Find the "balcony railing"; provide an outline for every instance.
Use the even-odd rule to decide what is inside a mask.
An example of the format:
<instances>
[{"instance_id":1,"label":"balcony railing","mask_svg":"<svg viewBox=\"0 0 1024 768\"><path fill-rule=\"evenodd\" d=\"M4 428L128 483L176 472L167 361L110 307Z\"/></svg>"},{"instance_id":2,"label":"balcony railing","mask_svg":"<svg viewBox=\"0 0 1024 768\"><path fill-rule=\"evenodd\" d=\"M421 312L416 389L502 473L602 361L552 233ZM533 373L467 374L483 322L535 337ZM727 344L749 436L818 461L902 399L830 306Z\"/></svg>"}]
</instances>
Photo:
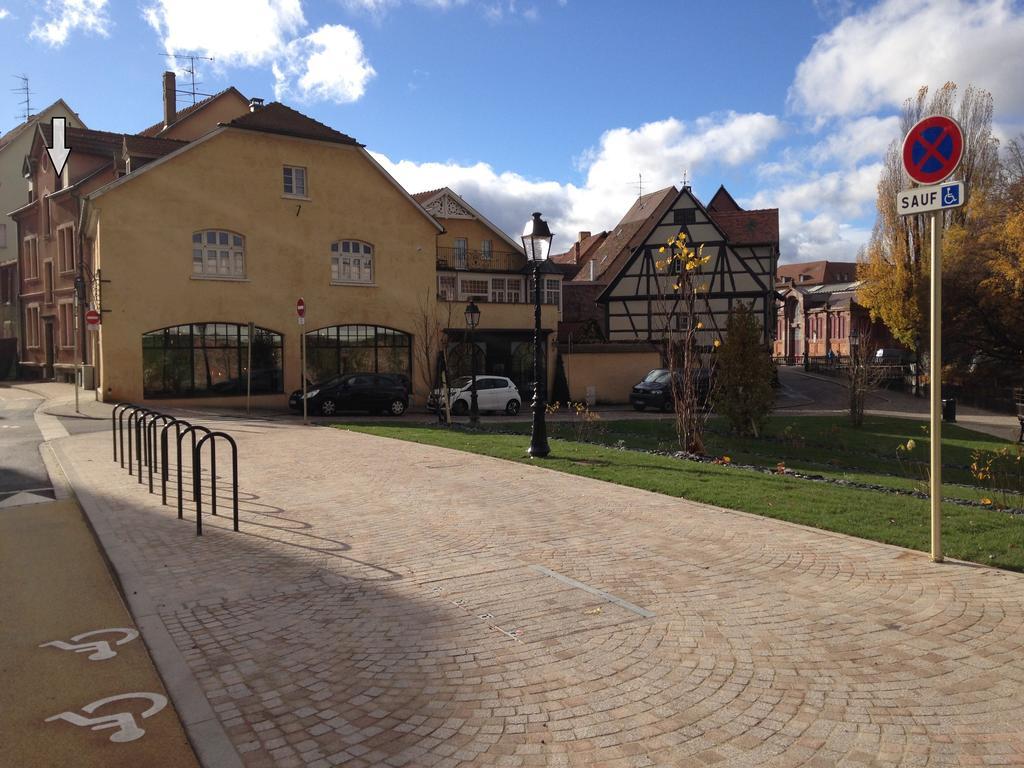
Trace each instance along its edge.
<instances>
[{"instance_id":1,"label":"balcony railing","mask_svg":"<svg viewBox=\"0 0 1024 768\"><path fill-rule=\"evenodd\" d=\"M513 252L507 252L471 250L452 247L437 247L437 270L463 270L493 272L519 273L525 270L526 262L524 254Z\"/></svg>"}]
</instances>

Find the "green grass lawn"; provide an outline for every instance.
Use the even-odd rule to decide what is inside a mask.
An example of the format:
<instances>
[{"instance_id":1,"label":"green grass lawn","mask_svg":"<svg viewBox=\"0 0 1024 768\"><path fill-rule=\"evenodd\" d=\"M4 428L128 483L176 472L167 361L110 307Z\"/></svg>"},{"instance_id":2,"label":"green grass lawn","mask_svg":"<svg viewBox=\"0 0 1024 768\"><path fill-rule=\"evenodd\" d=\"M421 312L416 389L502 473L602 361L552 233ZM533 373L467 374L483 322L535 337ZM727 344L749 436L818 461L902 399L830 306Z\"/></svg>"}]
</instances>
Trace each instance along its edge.
<instances>
[{"instance_id":1,"label":"green grass lawn","mask_svg":"<svg viewBox=\"0 0 1024 768\"><path fill-rule=\"evenodd\" d=\"M733 467L695 463L640 452L559 439L559 435L571 436L571 425L549 423L552 455L540 462L526 457L528 425L504 423L499 428L524 434L497 434L484 430L473 432L427 425L403 425L392 423L337 424L345 429L461 450L524 463L535 463L551 469L802 524L924 551L929 549L929 508L927 500L814 482ZM943 547L947 556L1024 572L1024 518L995 510L966 507L948 503L943 505ZM869 449L873 442L869 434L895 443L913 436L926 457L924 434L918 439L920 422L896 419L870 419L869 432L844 438L833 431L834 417L801 417L793 420L806 425L805 446L812 440L832 441L839 455L857 455L857 448ZM620 439L629 447L653 447L674 429L670 421L608 421L601 440L613 445ZM953 427L947 432L955 443L944 460L953 464L952 456L968 456L973 447L1006 445L1000 440ZM773 453L769 441L746 441L745 447L752 456L765 457ZM727 453L738 462L740 441L721 435L735 447ZM787 420L775 420L769 431L781 435ZM862 473L868 482L876 482L875 474ZM771 467L776 462L758 461Z\"/></svg>"},{"instance_id":2,"label":"green grass lawn","mask_svg":"<svg viewBox=\"0 0 1024 768\"><path fill-rule=\"evenodd\" d=\"M844 417L824 416L776 416L769 420L763 439L741 438L727 434L725 422L712 418L706 434L706 452L712 456L729 456L733 462L774 468L780 462L790 469L806 473L881 485L906 490L927 486L927 466L930 443L925 422L888 417L867 417L861 429L853 429ZM944 496L976 500L992 495L987 489L966 487L957 484L976 485L969 468L974 450L993 451L1010 444L1001 439L945 423L943 432ZM612 420L599 422L587 441L613 446L621 441L626 448L644 450L678 450L674 426L670 419L654 420ZM574 439L573 425L565 422L555 422L548 425L550 435L566 439ZM531 425L522 423L493 424L493 429L528 434ZM901 465L895 447L914 439L917 447Z\"/></svg>"}]
</instances>

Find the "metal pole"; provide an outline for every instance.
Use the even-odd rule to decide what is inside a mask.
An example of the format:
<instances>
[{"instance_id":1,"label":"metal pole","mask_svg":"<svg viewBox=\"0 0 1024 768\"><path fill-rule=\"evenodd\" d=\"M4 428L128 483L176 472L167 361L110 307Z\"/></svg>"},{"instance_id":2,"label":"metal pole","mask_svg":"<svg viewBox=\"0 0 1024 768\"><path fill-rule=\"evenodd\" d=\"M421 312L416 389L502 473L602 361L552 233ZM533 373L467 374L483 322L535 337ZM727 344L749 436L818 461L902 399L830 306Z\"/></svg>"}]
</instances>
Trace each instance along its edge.
<instances>
[{"instance_id":1,"label":"metal pole","mask_svg":"<svg viewBox=\"0 0 1024 768\"><path fill-rule=\"evenodd\" d=\"M79 395L79 380L82 374L82 369L79 351L80 345L78 336L79 324L79 300L78 293L76 288L73 305L73 314L74 318L73 322L74 350L74 355L76 363L74 389L75 393L75 412L80 414Z\"/></svg>"},{"instance_id":2,"label":"metal pole","mask_svg":"<svg viewBox=\"0 0 1024 768\"><path fill-rule=\"evenodd\" d=\"M931 559L935 562L943 562L941 535L942 468L941 459L941 386L942 382L941 359L941 279L942 211L931 213L931 296L930 316L931 333L930 356L930 475L931 541Z\"/></svg>"},{"instance_id":3,"label":"metal pole","mask_svg":"<svg viewBox=\"0 0 1024 768\"><path fill-rule=\"evenodd\" d=\"M247 416L251 415L251 394L252 372L252 348L255 331L255 327L254 322L250 321L248 325L247 378L247 391L246 410Z\"/></svg>"},{"instance_id":4,"label":"metal pole","mask_svg":"<svg viewBox=\"0 0 1024 768\"><path fill-rule=\"evenodd\" d=\"M469 345L471 357L471 392L470 425L474 427L479 427L479 414L477 388L477 377L476 352L474 343L475 331L475 327L470 327L470 331L469 335L470 341Z\"/></svg>"},{"instance_id":5,"label":"metal pole","mask_svg":"<svg viewBox=\"0 0 1024 768\"><path fill-rule=\"evenodd\" d=\"M533 421L530 446L528 452L531 457L540 458L546 457L550 452L546 434L545 416L546 398L546 385L541 346L541 285L540 262L535 260L534 265L534 326L534 394L532 406L533 410Z\"/></svg>"},{"instance_id":6,"label":"metal pole","mask_svg":"<svg viewBox=\"0 0 1024 768\"><path fill-rule=\"evenodd\" d=\"M307 379L306 374L306 341L304 329L304 318L299 318L301 341L300 365L301 369L302 387L303 419L303 424L308 425Z\"/></svg>"}]
</instances>

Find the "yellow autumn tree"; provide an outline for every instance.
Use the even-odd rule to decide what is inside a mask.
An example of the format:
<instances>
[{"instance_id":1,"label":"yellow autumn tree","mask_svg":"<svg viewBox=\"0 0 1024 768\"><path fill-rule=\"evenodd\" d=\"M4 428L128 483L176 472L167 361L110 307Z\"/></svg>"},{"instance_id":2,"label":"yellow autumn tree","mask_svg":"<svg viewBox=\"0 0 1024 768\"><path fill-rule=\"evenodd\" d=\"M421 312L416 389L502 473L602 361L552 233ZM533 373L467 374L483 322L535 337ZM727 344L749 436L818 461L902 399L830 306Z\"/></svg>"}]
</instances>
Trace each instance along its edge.
<instances>
[{"instance_id":1,"label":"yellow autumn tree","mask_svg":"<svg viewBox=\"0 0 1024 768\"><path fill-rule=\"evenodd\" d=\"M899 136L894 137L886 154L877 192L877 217L869 243L859 256L858 277L866 281L858 296L859 302L870 310L872 319L883 321L898 341L916 351L928 341L927 317L930 268L929 234L926 215L899 217L896 206L897 192L912 186L902 165L902 138L916 122L929 115L941 114L953 117L960 123L965 135L965 152L956 176L967 185L969 199L988 199L997 187L999 175L998 143L992 135L993 99L987 91L969 86L960 94L956 83L947 83L932 95L925 86L903 104ZM946 227L964 227L971 209L966 207L946 212ZM944 268L944 285L961 265L947 247L949 260Z\"/></svg>"}]
</instances>

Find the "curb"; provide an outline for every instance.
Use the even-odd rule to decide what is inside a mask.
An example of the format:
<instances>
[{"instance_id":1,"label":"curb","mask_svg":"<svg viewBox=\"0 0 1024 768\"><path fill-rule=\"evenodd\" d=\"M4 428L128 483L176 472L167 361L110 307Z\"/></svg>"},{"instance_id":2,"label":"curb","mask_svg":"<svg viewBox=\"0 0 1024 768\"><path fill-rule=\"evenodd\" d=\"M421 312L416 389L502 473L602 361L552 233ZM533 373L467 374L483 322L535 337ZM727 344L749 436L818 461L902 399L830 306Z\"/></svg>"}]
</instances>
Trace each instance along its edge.
<instances>
[{"instance_id":1,"label":"curb","mask_svg":"<svg viewBox=\"0 0 1024 768\"><path fill-rule=\"evenodd\" d=\"M174 705L189 741L200 764L205 768L243 768L243 762L182 655L173 641L157 611L155 602L145 589L141 575L129 565L130 559L123 556L125 545L117 543L112 534L119 527L112 510L85 489L77 470L60 444L50 442L50 446L60 469L77 498L112 570L115 581L149 651L150 655Z\"/></svg>"}]
</instances>

